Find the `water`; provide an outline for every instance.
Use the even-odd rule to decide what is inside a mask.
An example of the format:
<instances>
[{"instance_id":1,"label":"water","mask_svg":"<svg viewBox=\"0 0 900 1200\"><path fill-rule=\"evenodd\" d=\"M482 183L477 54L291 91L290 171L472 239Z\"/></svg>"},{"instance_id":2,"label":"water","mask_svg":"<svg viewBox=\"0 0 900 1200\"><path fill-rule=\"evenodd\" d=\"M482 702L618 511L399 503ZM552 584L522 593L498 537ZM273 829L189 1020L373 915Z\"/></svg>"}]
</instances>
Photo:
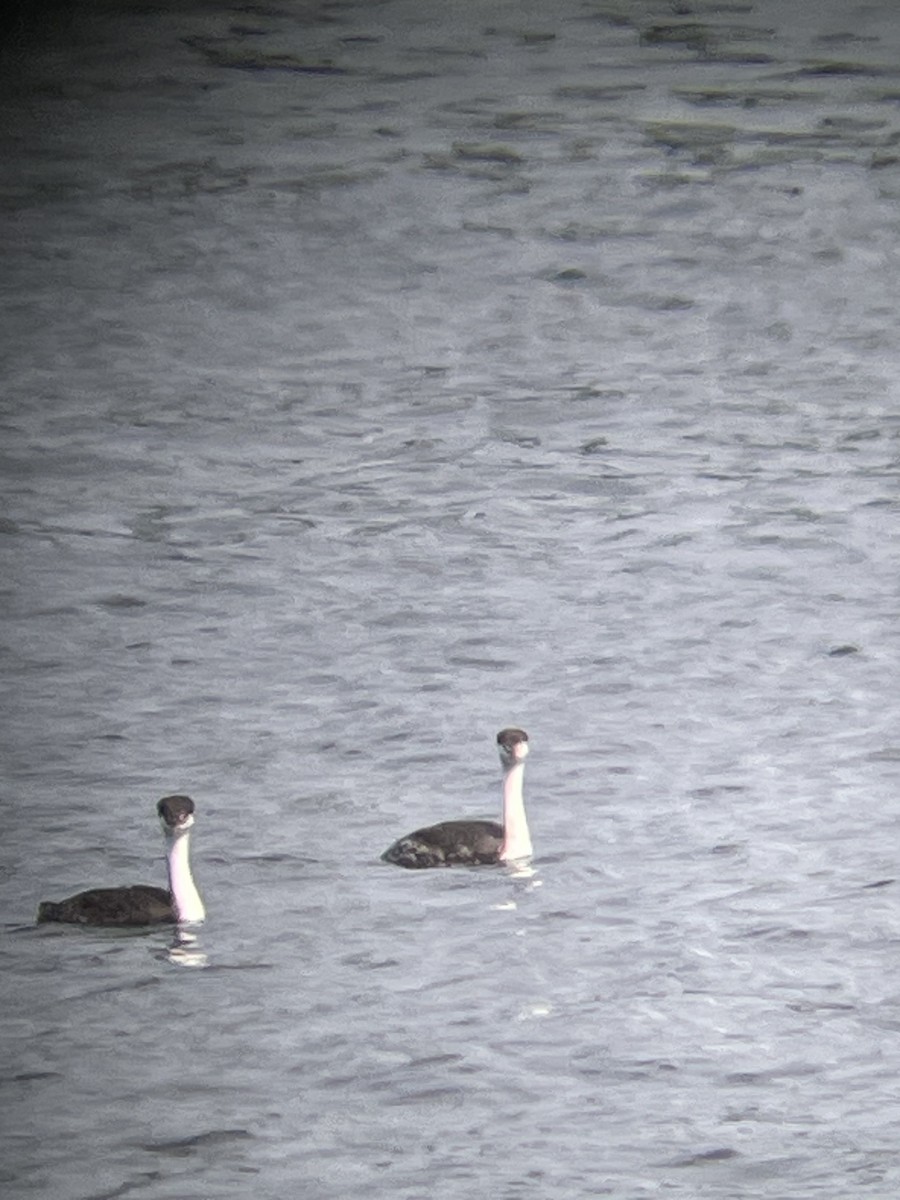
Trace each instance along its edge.
<instances>
[{"instance_id":1,"label":"water","mask_svg":"<svg viewBox=\"0 0 900 1200\"><path fill-rule=\"evenodd\" d=\"M4 1195L12 1199L154 1198L553 1197L896 1197L900 1064L895 816L898 772L898 311L900 24L892 4L784 6L591 2L390 3L96 6L13 43L3 87L3 785ZM162 880L155 800L177 790L196 798L195 867L210 917L196 946L171 947L171 936L31 926L37 903L90 885ZM400 872L377 861L396 835L434 818L498 813L495 730L515 722L532 735L527 784L535 872Z\"/></svg>"}]
</instances>

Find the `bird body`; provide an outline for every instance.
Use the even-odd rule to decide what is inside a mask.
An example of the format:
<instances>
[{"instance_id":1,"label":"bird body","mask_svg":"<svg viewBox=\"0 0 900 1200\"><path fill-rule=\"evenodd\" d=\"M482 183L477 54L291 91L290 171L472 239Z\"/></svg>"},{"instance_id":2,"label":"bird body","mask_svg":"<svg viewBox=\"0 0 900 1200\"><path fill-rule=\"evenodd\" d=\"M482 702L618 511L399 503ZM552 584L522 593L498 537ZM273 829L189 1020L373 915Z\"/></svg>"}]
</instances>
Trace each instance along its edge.
<instances>
[{"instance_id":1,"label":"bird body","mask_svg":"<svg viewBox=\"0 0 900 1200\"><path fill-rule=\"evenodd\" d=\"M492 821L460 819L448 821L417 830L397 840L382 856L383 860L405 867L414 868L459 865L480 865L497 863L504 836L504 826Z\"/></svg>"},{"instance_id":2,"label":"bird body","mask_svg":"<svg viewBox=\"0 0 900 1200\"><path fill-rule=\"evenodd\" d=\"M170 892L147 884L118 887L88 889L59 902L45 901L39 905L37 923L55 922L92 925L116 925L125 927L176 921Z\"/></svg>"},{"instance_id":3,"label":"bird body","mask_svg":"<svg viewBox=\"0 0 900 1200\"><path fill-rule=\"evenodd\" d=\"M182 923L203 921L205 910L192 876L189 857L189 832L194 823L195 804L188 796L174 795L161 799L156 807L165 837L169 890L149 885L136 885L88 889L58 902L44 901L38 906L37 923L56 922L97 926L131 927L164 923Z\"/></svg>"},{"instance_id":4,"label":"bird body","mask_svg":"<svg viewBox=\"0 0 900 1200\"><path fill-rule=\"evenodd\" d=\"M381 855L384 861L407 868L415 869L464 865L495 865L501 862L530 857L532 846L524 808L523 789L524 761L528 751L528 735L522 729L510 728L502 731L496 736L503 770L503 823L474 819L450 820L416 830L398 839Z\"/></svg>"}]
</instances>

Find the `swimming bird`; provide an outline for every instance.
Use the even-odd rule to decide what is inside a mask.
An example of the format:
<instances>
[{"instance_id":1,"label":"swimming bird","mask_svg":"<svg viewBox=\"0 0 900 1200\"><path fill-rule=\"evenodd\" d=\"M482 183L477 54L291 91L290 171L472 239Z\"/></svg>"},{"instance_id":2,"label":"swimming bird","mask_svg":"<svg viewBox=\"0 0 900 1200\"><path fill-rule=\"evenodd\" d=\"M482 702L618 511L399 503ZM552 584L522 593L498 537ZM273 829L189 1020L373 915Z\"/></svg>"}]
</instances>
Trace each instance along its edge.
<instances>
[{"instance_id":1,"label":"swimming bird","mask_svg":"<svg viewBox=\"0 0 900 1200\"><path fill-rule=\"evenodd\" d=\"M189 854L189 832L194 824L195 805L190 797L182 795L166 796L158 802L157 809L166 843L169 890L147 885L124 886L92 889L78 893L59 902L45 901L38 906L37 923L57 922L104 926L136 926L161 923L199 922L205 918L205 910L191 873Z\"/></svg>"},{"instance_id":2,"label":"swimming bird","mask_svg":"<svg viewBox=\"0 0 900 1200\"><path fill-rule=\"evenodd\" d=\"M524 807L523 790L524 762L529 750L527 732L517 728L507 728L496 734L503 774L503 824L484 820L452 820L416 830L393 843L381 856L384 861L408 868L446 867L456 865L484 865L526 858L532 855L532 846Z\"/></svg>"}]
</instances>

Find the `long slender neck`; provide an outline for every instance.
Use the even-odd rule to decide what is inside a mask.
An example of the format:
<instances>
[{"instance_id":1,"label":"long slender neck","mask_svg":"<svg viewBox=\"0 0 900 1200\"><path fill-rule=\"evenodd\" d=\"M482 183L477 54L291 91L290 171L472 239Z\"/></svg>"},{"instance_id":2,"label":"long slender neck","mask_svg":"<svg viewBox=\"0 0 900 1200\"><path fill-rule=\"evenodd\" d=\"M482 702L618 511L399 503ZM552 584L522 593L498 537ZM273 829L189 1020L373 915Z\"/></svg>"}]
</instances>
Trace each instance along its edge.
<instances>
[{"instance_id":1,"label":"long slender neck","mask_svg":"<svg viewBox=\"0 0 900 1200\"><path fill-rule=\"evenodd\" d=\"M205 917L205 908L195 885L190 868L189 851L189 834L187 830L180 830L171 835L167 851L167 860L170 890L177 919L181 922L196 922L203 921Z\"/></svg>"},{"instance_id":2,"label":"long slender neck","mask_svg":"<svg viewBox=\"0 0 900 1200\"><path fill-rule=\"evenodd\" d=\"M524 760L511 765L505 772L503 780L503 816L504 840L499 855L501 861L518 859L530 857L533 852L524 806L523 792Z\"/></svg>"}]
</instances>

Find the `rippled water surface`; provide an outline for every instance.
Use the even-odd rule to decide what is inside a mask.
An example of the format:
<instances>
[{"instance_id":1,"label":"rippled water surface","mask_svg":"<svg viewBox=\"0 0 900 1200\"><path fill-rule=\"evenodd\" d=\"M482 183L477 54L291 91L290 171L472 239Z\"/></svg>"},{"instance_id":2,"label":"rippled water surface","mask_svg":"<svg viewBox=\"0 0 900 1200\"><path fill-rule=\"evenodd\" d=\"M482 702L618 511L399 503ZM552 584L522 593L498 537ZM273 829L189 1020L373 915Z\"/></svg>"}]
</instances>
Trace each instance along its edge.
<instances>
[{"instance_id":1,"label":"rippled water surface","mask_svg":"<svg viewBox=\"0 0 900 1200\"><path fill-rule=\"evenodd\" d=\"M133 5L116 0L15 31L2 78L2 662L4 682L2 1191L10 1200L464 1198L894 1198L899 1190L900 1012L896 812L900 769L898 476L900 472L900 17L894 4L602 0ZM32 926L37 903L95 884L163 881L155 800L178 790L196 799L195 866L210 916L195 947L171 947L169 935ZM495 730L515 723L531 733L527 796L536 852L532 870L405 872L377 861L396 835L435 818L499 812Z\"/></svg>"}]
</instances>

